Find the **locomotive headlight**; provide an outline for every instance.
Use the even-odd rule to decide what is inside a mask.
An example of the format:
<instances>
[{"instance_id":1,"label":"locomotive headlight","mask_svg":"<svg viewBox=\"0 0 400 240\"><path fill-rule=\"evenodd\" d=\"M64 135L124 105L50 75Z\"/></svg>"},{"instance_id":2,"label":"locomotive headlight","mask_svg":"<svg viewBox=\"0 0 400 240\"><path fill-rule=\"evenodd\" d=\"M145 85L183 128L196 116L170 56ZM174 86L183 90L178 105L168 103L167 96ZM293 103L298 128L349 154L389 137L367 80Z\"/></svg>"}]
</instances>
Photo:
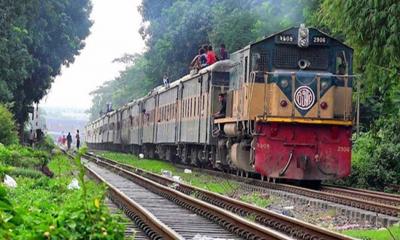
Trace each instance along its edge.
<instances>
[{"instance_id":1,"label":"locomotive headlight","mask_svg":"<svg viewBox=\"0 0 400 240\"><path fill-rule=\"evenodd\" d=\"M282 88L286 88L289 84L289 81L286 79L284 79L280 81L280 85Z\"/></svg>"},{"instance_id":2,"label":"locomotive headlight","mask_svg":"<svg viewBox=\"0 0 400 240\"><path fill-rule=\"evenodd\" d=\"M298 46L303 48L304 47L308 47L309 43L309 29L305 27L305 24L301 24L298 30Z\"/></svg>"},{"instance_id":3,"label":"locomotive headlight","mask_svg":"<svg viewBox=\"0 0 400 240\"><path fill-rule=\"evenodd\" d=\"M305 38L307 37L307 33L305 29L301 29L299 30L300 32L300 37L304 39Z\"/></svg>"},{"instance_id":4,"label":"locomotive headlight","mask_svg":"<svg viewBox=\"0 0 400 240\"><path fill-rule=\"evenodd\" d=\"M321 90L324 90L328 88L329 86L329 82L327 81L321 81Z\"/></svg>"}]
</instances>

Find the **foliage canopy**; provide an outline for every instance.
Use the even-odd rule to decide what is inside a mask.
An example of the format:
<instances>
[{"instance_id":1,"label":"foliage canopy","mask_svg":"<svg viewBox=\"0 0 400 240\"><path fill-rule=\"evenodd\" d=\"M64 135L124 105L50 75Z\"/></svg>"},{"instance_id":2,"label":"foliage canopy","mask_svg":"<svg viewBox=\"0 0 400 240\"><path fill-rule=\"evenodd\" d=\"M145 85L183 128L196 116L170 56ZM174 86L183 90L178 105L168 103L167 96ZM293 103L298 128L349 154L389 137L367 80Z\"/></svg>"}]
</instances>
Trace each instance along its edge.
<instances>
[{"instance_id":1,"label":"foliage canopy","mask_svg":"<svg viewBox=\"0 0 400 240\"><path fill-rule=\"evenodd\" d=\"M61 66L71 64L75 57L84 46L84 40L89 33L90 22L89 17L91 9L90 0L78 0L74 1L64 0L57 1L47 0L23 0L19 1L7 0L0 0L0 50L1 54L0 59L0 102L12 103L12 110L18 123L22 126L27 117L28 107L34 102L38 102L47 92L56 75L60 74Z\"/></svg>"}]
</instances>

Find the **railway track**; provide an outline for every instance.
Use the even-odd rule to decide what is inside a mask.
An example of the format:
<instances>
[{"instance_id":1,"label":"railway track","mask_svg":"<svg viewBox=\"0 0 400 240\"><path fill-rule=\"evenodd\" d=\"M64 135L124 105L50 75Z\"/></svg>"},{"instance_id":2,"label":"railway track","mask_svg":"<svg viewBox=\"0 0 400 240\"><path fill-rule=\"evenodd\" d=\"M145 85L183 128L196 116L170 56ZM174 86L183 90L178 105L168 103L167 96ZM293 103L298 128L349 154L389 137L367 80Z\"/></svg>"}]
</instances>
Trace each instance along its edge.
<instances>
[{"instance_id":1,"label":"railway track","mask_svg":"<svg viewBox=\"0 0 400 240\"><path fill-rule=\"evenodd\" d=\"M297 194L312 198L318 199L339 204L365 210L394 217L400 217L400 195L379 192L355 188L337 187L326 185L322 185L321 189L317 190L286 184L269 182L253 178L242 177L234 174L211 170L193 167L189 167L199 172L202 172L219 177L226 178L239 181L250 185ZM177 164L177 167L182 168L187 168L187 166Z\"/></svg>"},{"instance_id":2,"label":"railway track","mask_svg":"<svg viewBox=\"0 0 400 240\"><path fill-rule=\"evenodd\" d=\"M188 196L193 196L197 199L213 205L219 209L223 208L224 209L243 217L251 218L256 222L266 227L274 229L274 231L278 231L285 236L297 239L353 239L351 238L325 229L285 216L281 215L265 209L214 193L205 190L181 183L178 183L168 178L123 164L114 161L109 159L97 156L93 154L89 154L85 157L102 166L122 174L129 179L138 177L131 175L137 175L155 182L163 186L171 186L176 190Z\"/></svg>"},{"instance_id":3,"label":"railway track","mask_svg":"<svg viewBox=\"0 0 400 240\"><path fill-rule=\"evenodd\" d=\"M367 190L354 188L343 187L339 187L327 185L323 185L321 188L321 191L329 193L339 194L341 195L362 199L367 201L371 201L387 205L395 206L396 207L400 206L400 195L386 193Z\"/></svg>"},{"instance_id":4,"label":"railway track","mask_svg":"<svg viewBox=\"0 0 400 240\"><path fill-rule=\"evenodd\" d=\"M103 183L107 184L109 189L112 185L113 188L109 197L120 207L126 212L128 216L135 220L138 224L151 239L190 239L198 235L215 238L238 239L237 235L231 233L233 224L232 219L220 212L214 213L209 209L200 203L191 201L190 197L182 194L181 196L174 194L172 190L163 186L158 186L139 176L135 176L135 182L131 181L134 175L130 175L131 180L128 180L126 175L121 172L118 174L90 162L85 165L88 175ZM238 224L238 229L240 229L242 234L246 234L251 239L258 239L249 236L267 239L285 239L283 235L281 236L272 232L268 235L255 227L253 230L250 222L242 221L242 225ZM214 217L216 222L220 221L226 223L229 230L226 230L219 225L198 215L208 215ZM130 209L134 201L138 207L134 210ZM154 224L147 224L145 221L149 219Z\"/></svg>"},{"instance_id":5,"label":"railway track","mask_svg":"<svg viewBox=\"0 0 400 240\"><path fill-rule=\"evenodd\" d=\"M126 238L130 238L134 237L135 240L148 240L149 238L145 235L143 231L136 226L132 221L127 221L125 224L125 233L124 233ZM105 201L106 206L110 209L110 212L114 214L118 214L120 211L120 210L117 205L112 202L109 198L106 198Z\"/></svg>"}]
</instances>

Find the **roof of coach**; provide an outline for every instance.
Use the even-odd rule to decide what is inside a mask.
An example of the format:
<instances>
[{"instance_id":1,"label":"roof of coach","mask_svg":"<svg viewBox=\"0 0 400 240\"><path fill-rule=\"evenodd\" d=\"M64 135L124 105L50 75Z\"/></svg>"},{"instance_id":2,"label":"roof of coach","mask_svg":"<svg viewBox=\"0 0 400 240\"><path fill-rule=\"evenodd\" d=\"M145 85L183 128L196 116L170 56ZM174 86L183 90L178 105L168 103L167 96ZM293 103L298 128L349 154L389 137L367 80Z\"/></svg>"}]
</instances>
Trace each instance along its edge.
<instances>
[{"instance_id":1,"label":"roof of coach","mask_svg":"<svg viewBox=\"0 0 400 240\"><path fill-rule=\"evenodd\" d=\"M225 72L229 71L230 68L235 65L234 61L228 59L228 60L217 61L217 62L198 71L197 73L193 74L188 74L179 79L176 80L170 83L168 88L164 87L166 86L161 85L153 89L147 96L151 96L157 93L158 94L166 91L174 87L179 86L180 82L185 82L194 78L201 75L206 74L210 72Z\"/></svg>"},{"instance_id":2,"label":"roof of coach","mask_svg":"<svg viewBox=\"0 0 400 240\"><path fill-rule=\"evenodd\" d=\"M268 35L258 41L252 42L247 46L244 49L248 47L250 47L257 44L274 37L277 35L287 33L292 33L294 29L295 30L297 30L300 28L298 27L291 27L284 30ZM313 30L318 32L322 35L337 42L342 45L350 49L352 49L351 47L334 37L333 37L322 31L316 28L312 27L306 27L310 30ZM239 52L240 50L239 51L236 52Z\"/></svg>"}]
</instances>

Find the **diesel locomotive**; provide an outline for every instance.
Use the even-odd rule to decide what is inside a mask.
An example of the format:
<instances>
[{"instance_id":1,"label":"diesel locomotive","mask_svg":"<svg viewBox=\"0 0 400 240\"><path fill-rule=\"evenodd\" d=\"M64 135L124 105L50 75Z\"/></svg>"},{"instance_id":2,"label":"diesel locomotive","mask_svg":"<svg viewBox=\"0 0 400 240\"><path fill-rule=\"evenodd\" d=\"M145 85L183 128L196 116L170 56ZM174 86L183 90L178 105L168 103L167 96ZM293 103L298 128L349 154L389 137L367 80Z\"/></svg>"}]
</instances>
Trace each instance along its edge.
<instances>
[{"instance_id":1,"label":"diesel locomotive","mask_svg":"<svg viewBox=\"0 0 400 240\"><path fill-rule=\"evenodd\" d=\"M106 114L86 126L86 142L90 148L131 152L136 154L143 153L150 158L159 158L164 160L217 168L225 170L236 170L248 173L258 173L271 179L316 180L339 179L349 175L351 167L352 103L352 89L354 78L352 74L352 60L353 50L343 43L314 28L307 28L302 25L276 33L251 44L240 50L231 54L230 59L221 61L174 81L168 86L159 86L143 97L127 104L121 108ZM213 114L219 109L218 96L222 92L226 97L226 114L223 118L214 119Z\"/></svg>"}]
</instances>

